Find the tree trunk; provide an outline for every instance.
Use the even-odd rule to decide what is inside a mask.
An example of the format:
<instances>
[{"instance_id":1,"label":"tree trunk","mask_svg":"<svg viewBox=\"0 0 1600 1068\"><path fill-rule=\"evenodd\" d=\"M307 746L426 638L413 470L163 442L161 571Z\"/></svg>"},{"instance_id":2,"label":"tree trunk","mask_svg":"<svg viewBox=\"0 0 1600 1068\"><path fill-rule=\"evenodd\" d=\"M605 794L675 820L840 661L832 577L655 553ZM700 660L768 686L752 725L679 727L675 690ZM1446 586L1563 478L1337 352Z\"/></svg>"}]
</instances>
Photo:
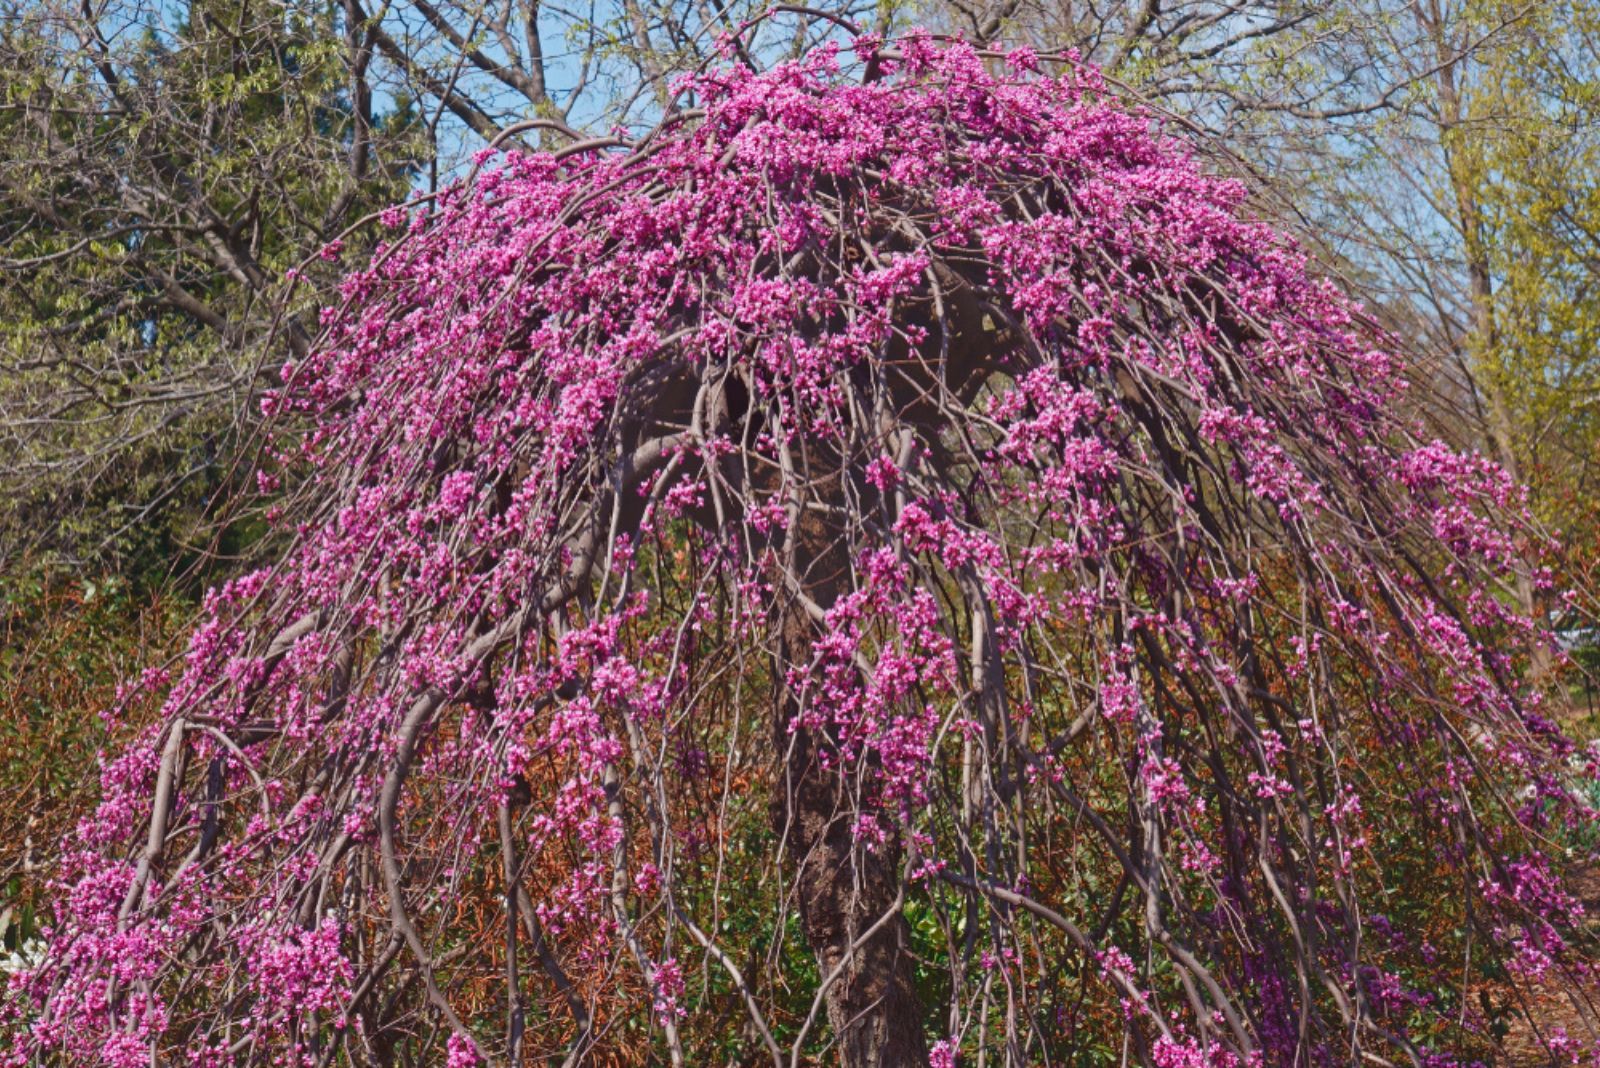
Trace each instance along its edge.
<instances>
[{"instance_id":1,"label":"tree trunk","mask_svg":"<svg viewBox=\"0 0 1600 1068\"><path fill-rule=\"evenodd\" d=\"M1486 222L1475 184L1476 176L1470 152L1458 139L1466 135L1468 118L1456 77L1456 66L1464 57L1453 50L1444 35L1444 17L1435 0L1424 17L1421 7L1415 9L1422 28L1432 36L1438 68L1435 74L1440 141L1454 198L1468 281L1478 372L1473 377L1487 404L1487 436L1501 466L1518 486L1524 483L1511 414L1499 378L1502 372L1495 362L1499 343L1494 304L1495 298ZM1547 624L1543 602L1525 569L1515 575L1515 591L1521 611L1543 629ZM1553 669L1552 659L1541 635L1536 634L1529 646L1530 674L1536 686L1547 686Z\"/></svg>"},{"instance_id":2,"label":"tree trunk","mask_svg":"<svg viewBox=\"0 0 1600 1068\"><path fill-rule=\"evenodd\" d=\"M914 987L909 925L901 910L903 850L896 839L869 848L856 840L857 819L864 814L851 775L825 763L836 741L823 731L790 728L800 710L800 696L789 687L789 672L809 667L821 628L797 597L782 600L779 649L775 664L774 733L782 777L773 806L773 819L795 869L798 907L823 983L838 969L826 992L826 1014L836 1043L827 1061L845 1068L925 1068L929 1062L923 1012ZM990 321L972 280L938 267L944 302L900 309L928 331L915 366L936 369L937 381L908 377L890 384L888 406L903 429L916 428L923 443L935 443L948 415L927 399L940 394L969 399L995 367L995 357L1011 349L1005 326ZM816 508L793 508L786 550L788 574L776 574L779 596L796 588L814 607L830 608L850 585L852 561L845 532L834 517L842 513L846 461L815 440L777 464L802 484L781 486L793 506L803 498ZM910 355L891 351L890 359Z\"/></svg>"},{"instance_id":3,"label":"tree trunk","mask_svg":"<svg viewBox=\"0 0 1600 1068\"><path fill-rule=\"evenodd\" d=\"M922 1013L913 984L908 925L900 910L901 850L895 841L869 848L855 838L855 824L860 812L850 778L822 762L831 740L822 732L790 727L800 709L799 696L787 683L788 671L809 666L820 628L802 606L790 603L783 611L775 677L774 734L782 775L773 807L774 822L796 871L796 897L808 943L817 960L821 982L835 976L825 992L826 1015L836 1044L828 1061L844 1068L926 1068L928 1060ZM795 525L792 562L806 597L825 608L833 603L848 576L848 561L841 538L813 513Z\"/></svg>"}]
</instances>

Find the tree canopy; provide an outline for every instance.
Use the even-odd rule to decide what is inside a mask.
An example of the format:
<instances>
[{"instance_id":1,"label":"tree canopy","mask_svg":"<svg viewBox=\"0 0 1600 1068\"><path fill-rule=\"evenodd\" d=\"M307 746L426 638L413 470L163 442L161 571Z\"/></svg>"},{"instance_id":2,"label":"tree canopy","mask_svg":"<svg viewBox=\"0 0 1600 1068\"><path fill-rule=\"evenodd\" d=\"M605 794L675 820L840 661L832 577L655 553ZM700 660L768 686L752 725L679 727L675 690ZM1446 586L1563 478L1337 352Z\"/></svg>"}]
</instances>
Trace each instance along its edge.
<instances>
[{"instance_id":1,"label":"tree canopy","mask_svg":"<svg viewBox=\"0 0 1600 1068\"><path fill-rule=\"evenodd\" d=\"M660 127L537 151L483 152L469 179L385 216L391 232L268 399L273 451L258 476L289 546L279 562L215 589L175 678L153 670L125 698L160 693L161 716L103 770L101 805L69 845L49 948L5 1002L12 1055L104 1065L583 1061L642 1030L667 1062L950 1066L1134 1060L1160 1068L1355 1063L1467 1064L1481 1057L1494 1022L1469 999L1472 968L1587 974L1595 950L1556 859L1594 817L1567 779L1595 762L1549 721L1518 660L1544 641L1518 590L1549 585L1521 491L1493 461L1436 442L1404 413L1404 351L1252 209L1245 184L1212 174L1149 113L1063 57L987 52L914 34L751 72L727 38L723 63L677 82ZM1385 887L1415 871L1435 873L1440 899L1400 916Z\"/></svg>"}]
</instances>

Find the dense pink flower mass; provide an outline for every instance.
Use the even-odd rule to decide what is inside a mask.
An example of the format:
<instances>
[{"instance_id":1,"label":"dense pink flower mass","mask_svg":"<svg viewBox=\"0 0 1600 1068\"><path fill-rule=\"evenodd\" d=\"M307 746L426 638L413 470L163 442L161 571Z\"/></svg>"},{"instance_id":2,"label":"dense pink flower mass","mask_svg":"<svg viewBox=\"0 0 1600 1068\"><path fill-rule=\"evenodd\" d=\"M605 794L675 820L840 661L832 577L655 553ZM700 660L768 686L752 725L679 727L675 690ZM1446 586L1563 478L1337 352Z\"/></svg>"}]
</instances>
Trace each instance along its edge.
<instances>
[{"instance_id":1,"label":"dense pink flower mass","mask_svg":"<svg viewBox=\"0 0 1600 1068\"><path fill-rule=\"evenodd\" d=\"M1461 985L1482 976L1587 974L1594 954L1558 860L1591 820L1568 780L1593 771L1517 679L1534 632L1506 592L1536 552L1515 486L1490 462L1423 439L1398 413L1402 368L1390 345L1288 240L1249 216L1243 185L1209 175L1146 114L1115 101L1092 71L912 39L857 46L873 75L853 82L829 52L758 75L733 66L684 81L685 109L639 143L496 155L427 211L388 212L394 242L346 281L320 343L268 401L278 453L262 484L298 487L274 506L293 543L278 563L214 591L158 722L103 767L103 801L67 848L48 955L13 981L3 1012L12 1063L46 1055L85 1065L388 1062L403 1043L451 1066L589 1055L631 1019L673 1063L822 1056L853 1064L1053 1063L1108 1049L1160 1068L1473 1061L1492 1023ZM1428 915L1391 918L1387 885L1425 872L1437 883Z\"/></svg>"}]
</instances>

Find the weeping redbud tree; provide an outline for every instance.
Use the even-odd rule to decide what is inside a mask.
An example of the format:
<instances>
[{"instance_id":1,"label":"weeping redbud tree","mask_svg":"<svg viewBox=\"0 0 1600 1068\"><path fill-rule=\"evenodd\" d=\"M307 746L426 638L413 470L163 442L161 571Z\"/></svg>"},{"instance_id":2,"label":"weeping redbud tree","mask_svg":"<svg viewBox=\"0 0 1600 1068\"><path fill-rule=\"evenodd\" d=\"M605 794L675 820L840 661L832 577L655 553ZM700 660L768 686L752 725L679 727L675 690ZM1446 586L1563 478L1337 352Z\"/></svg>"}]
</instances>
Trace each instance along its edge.
<instances>
[{"instance_id":1,"label":"weeping redbud tree","mask_svg":"<svg viewBox=\"0 0 1600 1068\"><path fill-rule=\"evenodd\" d=\"M834 52L757 75L733 64L684 81L678 110L652 135L493 155L429 209L388 213L397 238L345 284L320 341L272 398L282 560L215 591L180 672L141 684L165 695L161 716L103 770L103 802L64 850L57 921L42 959L13 981L5 1008L11 1061L110 1065L616 1063L911 1066L1143 1063L1164 1068L1471 1062L1492 1043L1506 980L1586 976L1596 956L1562 875L1591 818L1571 787L1594 763L1550 724L1518 677L1537 630L1510 607L1540 550L1514 487L1492 463L1425 439L1397 406L1406 387L1394 346L1275 230L1250 218L1242 185L1215 176L1089 70L911 37L892 46L862 37L850 78Z\"/></svg>"}]
</instances>

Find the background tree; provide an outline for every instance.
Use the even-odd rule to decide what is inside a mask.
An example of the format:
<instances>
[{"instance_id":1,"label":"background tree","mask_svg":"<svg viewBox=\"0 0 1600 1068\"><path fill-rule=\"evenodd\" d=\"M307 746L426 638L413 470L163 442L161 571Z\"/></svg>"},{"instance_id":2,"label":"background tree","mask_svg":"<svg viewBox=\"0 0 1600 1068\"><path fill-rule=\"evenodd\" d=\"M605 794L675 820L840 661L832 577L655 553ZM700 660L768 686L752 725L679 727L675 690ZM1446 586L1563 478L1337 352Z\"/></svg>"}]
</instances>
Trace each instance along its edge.
<instances>
[{"instance_id":1,"label":"background tree","mask_svg":"<svg viewBox=\"0 0 1600 1068\"><path fill-rule=\"evenodd\" d=\"M285 275L361 214L405 196L407 171L418 148L402 108L389 120L375 118L363 43L344 39L333 11L201 2L182 8L35 6L15 13L4 22L5 152L0 164L7 205L1 265L8 277L4 323L7 488L3 551L14 562L29 548L54 550L78 564L170 553L182 527L162 520L203 504L221 488L233 461L228 439L250 417L256 366L273 349L303 352L315 326Z\"/></svg>"},{"instance_id":2,"label":"background tree","mask_svg":"<svg viewBox=\"0 0 1600 1068\"><path fill-rule=\"evenodd\" d=\"M1304 202L1367 283L1385 290L1429 351L1442 389L1461 400L1447 417L1457 439L1479 444L1518 478L1534 484L1535 508L1545 520L1569 529L1591 557L1592 463L1595 441L1584 412L1597 367L1574 297L1589 286L1583 230L1559 219L1557 202L1580 214L1593 197L1590 167L1597 129L1592 101L1598 73L1593 10L1581 3L1561 7L1431 3L1389 16L1392 33L1362 36L1355 64L1403 87L1359 122L1343 124L1323 152L1322 179ZM1543 615L1556 606L1525 585L1519 593L1527 612Z\"/></svg>"}]
</instances>

